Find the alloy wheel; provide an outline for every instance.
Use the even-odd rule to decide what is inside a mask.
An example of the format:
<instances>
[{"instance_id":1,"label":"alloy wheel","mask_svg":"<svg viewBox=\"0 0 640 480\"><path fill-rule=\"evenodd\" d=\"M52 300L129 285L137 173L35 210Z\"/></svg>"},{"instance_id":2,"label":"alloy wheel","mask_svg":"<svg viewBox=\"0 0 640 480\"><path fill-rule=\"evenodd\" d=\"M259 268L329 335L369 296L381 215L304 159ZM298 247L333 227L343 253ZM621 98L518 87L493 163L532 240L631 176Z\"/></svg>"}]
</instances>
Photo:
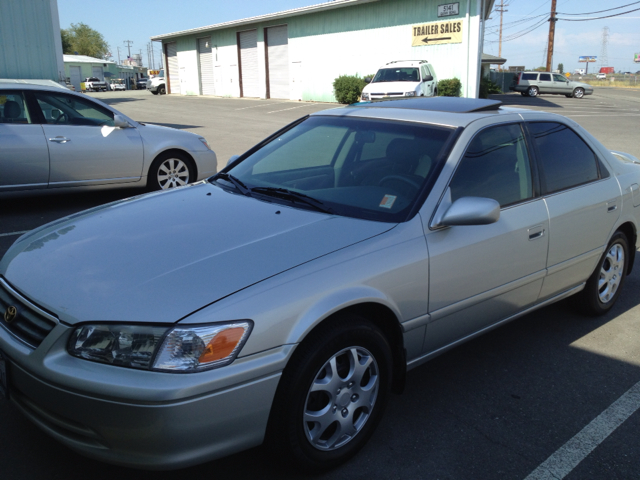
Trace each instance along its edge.
<instances>
[{"instance_id":1,"label":"alloy wheel","mask_svg":"<svg viewBox=\"0 0 640 480\"><path fill-rule=\"evenodd\" d=\"M164 190L186 185L189 183L189 170L185 162L177 158L168 158L162 162L158 169L157 178L158 183L161 189Z\"/></svg>"},{"instance_id":2,"label":"alloy wheel","mask_svg":"<svg viewBox=\"0 0 640 480\"><path fill-rule=\"evenodd\" d=\"M372 354L362 347L350 347L342 350L331 357L317 373L308 392L303 413L304 430L307 438L313 447L323 451L330 451L338 449L352 440L362 429L369 418L376 402L380 383L378 365Z\"/></svg>"},{"instance_id":3,"label":"alloy wheel","mask_svg":"<svg viewBox=\"0 0 640 480\"><path fill-rule=\"evenodd\" d=\"M623 246L618 243L614 243L610 248L602 264L598 282L598 294L600 302L604 304L608 303L615 295L622 280L624 274L625 258L625 254Z\"/></svg>"}]
</instances>

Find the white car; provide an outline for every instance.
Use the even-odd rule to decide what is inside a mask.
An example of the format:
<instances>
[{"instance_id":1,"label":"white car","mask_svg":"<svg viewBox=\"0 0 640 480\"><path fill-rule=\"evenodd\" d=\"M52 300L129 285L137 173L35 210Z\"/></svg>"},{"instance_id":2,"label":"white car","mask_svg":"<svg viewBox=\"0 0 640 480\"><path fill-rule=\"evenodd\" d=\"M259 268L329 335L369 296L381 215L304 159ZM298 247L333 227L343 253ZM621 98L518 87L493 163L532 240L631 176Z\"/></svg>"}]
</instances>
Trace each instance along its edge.
<instances>
[{"instance_id":1,"label":"white car","mask_svg":"<svg viewBox=\"0 0 640 480\"><path fill-rule=\"evenodd\" d=\"M424 60L415 60L413 61L395 61L388 63L380 68L370 83L364 87L361 97L361 101L366 101L386 98L423 96L437 96L437 77L433 66Z\"/></svg>"},{"instance_id":2,"label":"white car","mask_svg":"<svg viewBox=\"0 0 640 480\"><path fill-rule=\"evenodd\" d=\"M126 85L125 85L123 80L118 80L120 81L114 81L110 83L110 89L113 91L125 91L126 89Z\"/></svg>"},{"instance_id":3,"label":"white car","mask_svg":"<svg viewBox=\"0 0 640 480\"><path fill-rule=\"evenodd\" d=\"M151 190L166 189L184 185L209 177L217 171L216 156L204 138L192 133L166 127L139 123L96 99L58 87L51 87L25 83L21 84L0 82L0 192L37 189L100 188L129 186L146 187Z\"/></svg>"},{"instance_id":4,"label":"white car","mask_svg":"<svg viewBox=\"0 0 640 480\"><path fill-rule=\"evenodd\" d=\"M604 73L600 73L596 74L596 79L606 79L606 74Z\"/></svg>"}]
</instances>

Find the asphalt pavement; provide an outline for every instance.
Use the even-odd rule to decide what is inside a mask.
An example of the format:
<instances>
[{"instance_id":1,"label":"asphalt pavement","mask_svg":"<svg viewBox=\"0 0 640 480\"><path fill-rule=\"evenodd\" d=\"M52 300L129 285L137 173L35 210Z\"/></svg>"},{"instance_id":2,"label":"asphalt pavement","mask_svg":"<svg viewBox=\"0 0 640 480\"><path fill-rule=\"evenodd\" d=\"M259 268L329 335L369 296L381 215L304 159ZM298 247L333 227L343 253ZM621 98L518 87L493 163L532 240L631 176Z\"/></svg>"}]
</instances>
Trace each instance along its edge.
<instances>
[{"instance_id":1,"label":"asphalt pavement","mask_svg":"<svg viewBox=\"0 0 640 480\"><path fill-rule=\"evenodd\" d=\"M640 254L616 306L605 317L587 318L575 313L570 299L535 312L469 342L409 372L405 394L392 396L385 417L371 440L359 455L339 469L312 477L288 468L286 459L274 459L261 447L196 467L170 472L147 472L113 466L85 458L45 435L8 403L0 400L0 479L29 479L100 480L212 478L261 479L301 478L330 479L532 479L536 478L597 479L631 479L640 477L640 412ZM243 152L271 133L301 116L336 105L285 101L171 96L154 96L145 91L92 94L139 121L157 123L194 131L206 137L218 154L219 166L223 166L231 155ZM640 90L596 88L595 94L580 100L556 96L528 98L513 94L494 96L508 105L560 113L576 120L609 148L626 151L640 158ZM53 195L26 195L0 199L0 256L4 253L19 233L80 210L138 193L130 190Z\"/></svg>"}]
</instances>

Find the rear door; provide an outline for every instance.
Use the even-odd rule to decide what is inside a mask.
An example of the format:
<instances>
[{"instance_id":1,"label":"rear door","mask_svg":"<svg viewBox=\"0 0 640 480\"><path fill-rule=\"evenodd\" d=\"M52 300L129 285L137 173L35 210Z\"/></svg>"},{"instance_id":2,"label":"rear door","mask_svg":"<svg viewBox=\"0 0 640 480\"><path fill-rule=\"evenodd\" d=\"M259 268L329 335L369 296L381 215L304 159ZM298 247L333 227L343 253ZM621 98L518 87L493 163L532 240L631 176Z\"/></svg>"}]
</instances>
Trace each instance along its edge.
<instances>
[{"instance_id":1,"label":"rear door","mask_svg":"<svg viewBox=\"0 0 640 480\"><path fill-rule=\"evenodd\" d=\"M24 93L17 90L0 91L0 192L5 191L38 188L46 188L49 180L49 153L42 127L27 106Z\"/></svg>"},{"instance_id":2,"label":"rear door","mask_svg":"<svg viewBox=\"0 0 640 480\"><path fill-rule=\"evenodd\" d=\"M537 85L539 89L539 93L560 93L555 91L555 87L550 73L541 73L538 80Z\"/></svg>"},{"instance_id":3,"label":"rear door","mask_svg":"<svg viewBox=\"0 0 640 480\"><path fill-rule=\"evenodd\" d=\"M549 236L548 275L545 279L541 295L542 300L585 282L593 270L611 235L613 227L619 217L621 206L621 192L617 181L609 172L585 139L565 123L544 121L527 123L537 155L540 172L542 193L550 216Z\"/></svg>"},{"instance_id":4,"label":"rear door","mask_svg":"<svg viewBox=\"0 0 640 480\"><path fill-rule=\"evenodd\" d=\"M113 113L87 98L71 94L46 91L32 92L33 97L39 108L43 123L42 127L49 150L50 164L49 187L74 186L114 183L124 183L136 181L141 178L143 162L143 150L142 141L136 128L114 128Z\"/></svg>"}]
</instances>

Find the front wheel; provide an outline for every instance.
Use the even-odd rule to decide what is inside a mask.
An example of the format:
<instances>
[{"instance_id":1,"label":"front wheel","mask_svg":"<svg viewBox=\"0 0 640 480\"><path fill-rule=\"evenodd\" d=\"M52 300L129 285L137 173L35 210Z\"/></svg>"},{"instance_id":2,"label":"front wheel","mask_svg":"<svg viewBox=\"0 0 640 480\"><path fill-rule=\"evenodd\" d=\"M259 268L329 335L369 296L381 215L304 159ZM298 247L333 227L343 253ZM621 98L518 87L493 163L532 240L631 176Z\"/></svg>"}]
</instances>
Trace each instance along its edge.
<instances>
[{"instance_id":1,"label":"front wheel","mask_svg":"<svg viewBox=\"0 0 640 480\"><path fill-rule=\"evenodd\" d=\"M579 308L588 315L597 316L605 314L613 307L619 296L628 270L629 250L627 237L620 231L614 234L610 241L595 270L587 282L584 289L577 297Z\"/></svg>"},{"instance_id":2,"label":"front wheel","mask_svg":"<svg viewBox=\"0 0 640 480\"><path fill-rule=\"evenodd\" d=\"M148 190L166 190L186 185L195 180L195 169L191 160L184 154L177 152L169 152L158 156L149 169L147 180L147 186Z\"/></svg>"},{"instance_id":3,"label":"front wheel","mask_svg":"<svg viewBox=\"0 0 640 480\"><path fill-rule=\"evenodd\" d=\"M301 467L314 470L328 469L343 463L357 453L366 443L374 431L383 415L391 385L392 363L391 349L382 331L365 319L357 316L349 315L314 333L299 346L283 373L270 416L267 436L269 445L283 458L291 458Z\"/></svg>"},{"instance_id":4,"label":"front wheel","mask_svg":"<svg viewBox=\"0 0 640 480\"><path fill-rule=\"evenodd\" d=\"M162 95L166 94L166 89L164 85L162 85L158 87L158 93Z\"/></svg>"},{"instance_id":5,"label":"front wheel","mask_svg":"<svg viewBox=\"0 0 640 480\"><path fill-rule=\"evenodd\" d=\"M579 99L584 97L584 89L579 87L573 90L573 97L575 98L579 98Z\"/></svg>"}]
</instances>

